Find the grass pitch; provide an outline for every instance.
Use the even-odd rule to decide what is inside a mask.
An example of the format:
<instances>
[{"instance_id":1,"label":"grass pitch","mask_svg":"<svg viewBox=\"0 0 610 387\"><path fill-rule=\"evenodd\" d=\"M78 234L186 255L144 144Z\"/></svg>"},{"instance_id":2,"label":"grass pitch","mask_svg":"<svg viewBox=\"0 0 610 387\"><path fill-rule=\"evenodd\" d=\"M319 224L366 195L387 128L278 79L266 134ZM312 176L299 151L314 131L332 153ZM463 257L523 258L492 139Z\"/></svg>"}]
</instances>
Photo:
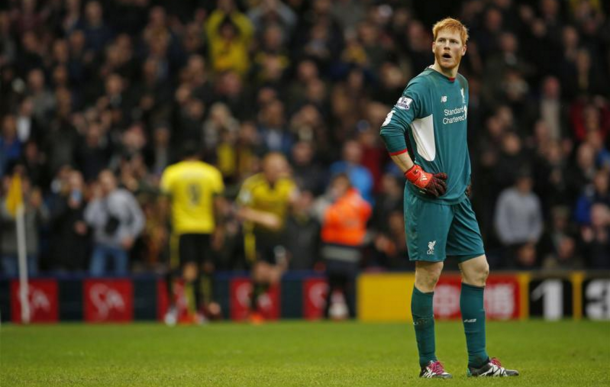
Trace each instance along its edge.
<instances>
[{"instance_id":1,"label":"grass pitch","mask_svg":"<svg viewBox=\"0 0 610 387\"><path fill-rule=\"evenodd\" d=\"M438 381L418 379L417 353L413 329L409 324L391 324L282 322L256 326L229 323L169 328L159 324L108 325L63 324L52 326L23 326L5 325L0 328L0 386L147 386L265 387L314 386L403 386L441 384L449 386L610 386L610 323L534 322L488 323L488 350L505 364L520 371L521 377L506 379L470 379L465 376L467 356L461 323L437 323L437 354L449 372L454 374L454 380Z\"/></svg>"}]
</instances>

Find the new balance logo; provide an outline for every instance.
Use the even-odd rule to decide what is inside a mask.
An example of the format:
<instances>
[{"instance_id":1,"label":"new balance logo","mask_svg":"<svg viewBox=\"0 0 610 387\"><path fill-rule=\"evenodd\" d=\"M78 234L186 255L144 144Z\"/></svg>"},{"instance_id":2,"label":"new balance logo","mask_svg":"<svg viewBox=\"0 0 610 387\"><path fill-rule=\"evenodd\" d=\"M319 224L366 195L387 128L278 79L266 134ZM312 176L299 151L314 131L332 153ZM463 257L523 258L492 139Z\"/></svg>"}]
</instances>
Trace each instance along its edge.
<instances>
[{"instance_id":1,"label":"new balance logo","mask_svg":"<svg viewBox=\"0 0 610 387\"><path fill-rule=\"evenodd\" d=\"M423 174L420 178L421 181L426 181L429 179L424 175Z\"/></svg>"},{"instance_id":2,"label":"new balance logo","mask_svg":"<svg viewBox=\"0 0 610 387\"><path fill-rule=\"evenodd\" d=\"M446 103L447 101L447 96L442 96L441 99L441 103Z\"/></svg>"},{"instance_id":3,"label":"new balance logo","mask_svg":"<svg viewBox=\"0 0 610 387\"><path fill-rule=\"evenodd\" d=\"M466 319L462 321L465 323L474 323L478 320L476 319Z\"/></svg>"},{"instance_id":4,"label":"new balance logo","mask_svg":"<svg viewBox=\"0 0 610 387\"><path fill-rule=\"evenodd\" d=\"M430 241L428 244L428 248L427 255L434 255L435 253L435 247L436 241Z\"/></svg>"}]
</instances>

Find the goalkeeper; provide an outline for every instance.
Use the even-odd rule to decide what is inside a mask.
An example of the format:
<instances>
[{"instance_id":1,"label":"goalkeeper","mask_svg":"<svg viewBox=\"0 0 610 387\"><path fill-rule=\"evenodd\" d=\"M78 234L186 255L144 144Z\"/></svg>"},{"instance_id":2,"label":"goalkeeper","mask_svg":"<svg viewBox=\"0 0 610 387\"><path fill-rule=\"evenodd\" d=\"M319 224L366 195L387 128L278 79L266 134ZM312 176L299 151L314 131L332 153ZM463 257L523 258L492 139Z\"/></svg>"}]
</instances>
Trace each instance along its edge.
<instances>
[{"instance_id":1,"label":"goalkeeper","mask_svg":"<svg viewBox=\"0 0 610 387\"><path fill-rule=\"evenodd\" d=\"M433 42L434 64L412 79L382 125L381 134L392 159L404 173L407 180L404 197L406 232L410 260L416 261L415 280L411 304L421 369L420 378L451 378L436 357L433 306L434 289L443 268L443 262L448 255L458 260L462 276L460 305L468 350L468 376L518 376L518 371L504 369L496 358L490 359L486 351L484 291L489 269L477 221L466 193L470 180L471 169L467 143L468 82L458 71L460 61L466 52L467 30L458 20L447 18L433 26Z\"/></svg>"}]
</instances>

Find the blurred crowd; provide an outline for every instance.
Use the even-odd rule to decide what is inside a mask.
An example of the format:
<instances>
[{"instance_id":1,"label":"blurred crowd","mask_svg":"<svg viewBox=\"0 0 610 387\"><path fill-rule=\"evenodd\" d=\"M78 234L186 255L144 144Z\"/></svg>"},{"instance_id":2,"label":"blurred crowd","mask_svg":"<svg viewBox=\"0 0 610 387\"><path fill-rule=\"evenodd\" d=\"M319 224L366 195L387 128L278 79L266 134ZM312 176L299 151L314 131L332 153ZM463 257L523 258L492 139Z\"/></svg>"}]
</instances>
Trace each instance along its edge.
<instances>
[{"instance_id":1,"label":"blurred crowd","mask_svg":"<svg viewBox=\"0 0 610 387\"><path fill-rule=\"evenodd\" d=\"M405 240L402 205L404 177L392 164L379 137L380 125L410 79L433 62L431 24L448 15L460 18L469 29L471 38L460 71L470 82L469 141L472 163L472 197L492 268L610 269L610 2L599 0L479 0L422 2L413 0L92 0L6 0L0 6L0 196L6 197L14 173L23 174L26 209L27 253L32 272L88 272L102 275L93 246L101 241L116 260L117 273L162 271L168 262L170 235L166 210L159 199L159 179L164 169L179 158L178 150L185 143L199 144L206 161L221 170L229 202L234 199L244 179L259 171L261 157L272 150L286 155L301 193L288 218L290 268L311 269L318 263L320 225L315 203L327 199L332 176L344 172L372 208L361 268L396 270L410 268ZM246 267L239 247L240 223L227 218L216 248L216 269L232 270ZM4 275L16 273L15 221L2 200L0 248ZM120 189L118 204L125 219L96 224L96 213L105 210L98 198ZM133 240L104 240L104 228L128 227Z\"/></svg>"}]
</instances>

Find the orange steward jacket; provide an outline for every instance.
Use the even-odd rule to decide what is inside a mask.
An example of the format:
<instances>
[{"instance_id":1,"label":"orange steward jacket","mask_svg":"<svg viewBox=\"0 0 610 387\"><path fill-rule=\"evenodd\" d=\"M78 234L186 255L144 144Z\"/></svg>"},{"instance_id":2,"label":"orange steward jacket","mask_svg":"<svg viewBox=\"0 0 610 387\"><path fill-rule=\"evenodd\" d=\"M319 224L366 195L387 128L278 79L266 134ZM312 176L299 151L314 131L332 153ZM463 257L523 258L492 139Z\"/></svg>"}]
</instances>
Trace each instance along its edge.
<instances>
[{"instance_id":1,"label":"orange steward jacket","mask_svg":"<svg viewBox=\"0 0 610 387\"><path fill-rule=\"evenodd\" d=\"M328 207L324 215L321 235L322 241L326 243L337 244L356 247L362 245L366 231L366 226L372 210L370 204L363 199L356 189L350 189L347 193Z\"/></svg>"}]
</instances>

